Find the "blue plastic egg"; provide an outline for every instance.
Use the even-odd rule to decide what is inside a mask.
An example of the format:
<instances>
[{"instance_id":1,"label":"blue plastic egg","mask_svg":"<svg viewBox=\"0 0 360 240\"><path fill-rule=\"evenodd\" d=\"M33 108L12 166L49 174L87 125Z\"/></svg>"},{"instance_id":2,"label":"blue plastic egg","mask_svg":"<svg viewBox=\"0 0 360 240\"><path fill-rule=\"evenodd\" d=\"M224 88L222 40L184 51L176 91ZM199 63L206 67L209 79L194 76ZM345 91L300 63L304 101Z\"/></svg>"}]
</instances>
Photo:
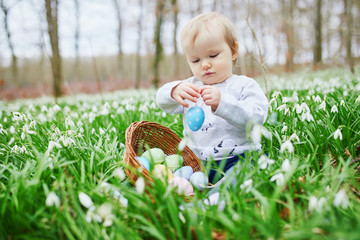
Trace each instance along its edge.
<instances>
[{"instance_id":1,"label":"blue plastic egg","mask_svg":"<svg viewBox=\"0 0 360 240\"><path fill-rule=\"evenodd\" d=\"M190 108L187 113L187 123L189 127L192 131L198 131L201 127L203 124L205 115L203 109L200 107L196 106Z\"/></svg>"},{"instance_id":2,"label":"blue plastic egg","mask_svg":"<svg viewBox=\"0 0 360 240\"><path fill-rule=\"evenodd\" d=\"M192 174L193 174L193 170L191 166L184 166L180 168L174 172L174 176L185 178L187 180L189 180Z\"/></svg>"},{"instance_id":3,"label":"blue plastic egg","mask_svg":"<svg viewBox=\"0 0 360 240\"><path fill-rule=\"evenodd\" d=\"M135 158L143 167L149 171L150 169L150 161L147 159L143 157L135 157Z\"/></svg>"}]
</instances>

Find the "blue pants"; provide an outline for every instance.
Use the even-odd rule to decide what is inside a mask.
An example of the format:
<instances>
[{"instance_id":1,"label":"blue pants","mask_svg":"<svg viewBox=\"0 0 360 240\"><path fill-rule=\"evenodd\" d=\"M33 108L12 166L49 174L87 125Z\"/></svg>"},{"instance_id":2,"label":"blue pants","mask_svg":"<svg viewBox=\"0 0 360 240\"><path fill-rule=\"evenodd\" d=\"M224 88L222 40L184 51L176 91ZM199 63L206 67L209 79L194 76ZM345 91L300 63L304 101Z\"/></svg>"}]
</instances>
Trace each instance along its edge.
<instances>
[{"instance_id":1,"label":"blue pants","mask_svg":"<svg viewBox=\"0 0 360 240\"><path fill-rule=\"evenodd\" d=\"M208 173L209 179L209 183L210 183L214 184L224 176L223 174L218 171L221 170L225 173L236 164L239 160L239 156L245 158L244 152L243 154L237 155L232 157L228 159L223 160L215 161L216 165L213 165L209 172ZM226 161L224 165L223 161ZM215 166L215 170L214 168Z\"/></svg>"}]
</instances>

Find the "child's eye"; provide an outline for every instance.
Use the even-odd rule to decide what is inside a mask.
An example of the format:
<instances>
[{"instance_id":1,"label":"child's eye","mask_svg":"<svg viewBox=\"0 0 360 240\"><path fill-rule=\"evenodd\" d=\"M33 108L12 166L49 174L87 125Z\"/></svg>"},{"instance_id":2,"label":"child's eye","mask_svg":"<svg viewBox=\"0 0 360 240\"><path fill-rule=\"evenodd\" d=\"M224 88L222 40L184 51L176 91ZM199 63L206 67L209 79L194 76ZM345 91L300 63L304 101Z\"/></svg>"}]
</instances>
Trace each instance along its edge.
<instances>
[{"instance_id":1,"label":"child's eye","mask_svg":"<svg viewBox=\"0 0 360 240\"><path fill-rule=\"evenodd\" d=\"M220 54L218 53L216 54L210 55L211 58L214 58L218 56Z\"/></svg>"},{"instance_id":2,"label":"child's eye","mask_svg":"<svg viewBox=\"0 0 360 240\"><path fill-rule=\"evenodd\" d=\"M196 63L199 62L199 59L195 60L193 60L192 63Z\"/></svg>"}]
</instances>

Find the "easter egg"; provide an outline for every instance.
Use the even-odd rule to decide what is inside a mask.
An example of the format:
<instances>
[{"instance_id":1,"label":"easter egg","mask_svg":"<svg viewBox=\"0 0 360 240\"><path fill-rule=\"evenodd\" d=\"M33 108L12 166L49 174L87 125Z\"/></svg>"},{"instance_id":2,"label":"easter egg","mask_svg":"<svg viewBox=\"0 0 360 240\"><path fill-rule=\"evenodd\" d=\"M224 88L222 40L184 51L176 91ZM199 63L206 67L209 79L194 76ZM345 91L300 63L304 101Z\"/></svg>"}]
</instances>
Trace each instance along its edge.
<instances>
[{"instance_id":1,"label":"easter egg","mask_svg":"<svg viewBox=\"0 0 360 240\"><path fill-rule=\"evenodd\" d=\"M185 195L189 195L193 193L194 191L193 187L190 183L189 181L184 178L180 177L173 177L169 182L172 186L176 187L176 189L177 193Z\"/></svg>"},{"instance_id":2,"label":"easter egg","mask_svg":"<svg viewBox=\"0 0 360 240\"><path fill-rule=\"evenodd\" d=\"M190 108L187 113L186 120L189 127L192 131L197 131L200 129L203 124L205 115L203 109L200 107L196 106Z\"/></svg>"},{"instance_id":3,"label":"easter egg","mask_svg":"<svg viewBox=\"0 0 360 240\"><path fill-rule=\"evenodd\" d=\"M140 156L149 160L155 164L159 164L163 163L165 159L165 155L162 149L158 148L152 148L147 150Z\"/></svg>"},{"instance_id":4,"label":"easter egg","mask_svg":"<svg viewBox=\"0 0 360 240\"><path fill-rule=\"evenodd\" d=\"M166 157L165 158L165 165L173 172L177 169L181 167L184 161L183 157L181 155L175 154L174 155L170 155Z\"/></svg>"},{"instance_id":5,"label":"easter egg","mask_svg":"<svg viewBox=\"0 0 360 240\"><path fill-rule=\"evenodd\" d=\"M143 157L135 157L135 158L143 167L149 171L150 169L150 164L149 160Z\"/></svg>"},{"instance_id":6,"label":"easter egg","mask_svg":"<svg viewBox=\"0 0 360 240\"><path fill-rule=\"evenodd\" d=\"M165 181L167 179L168 181L172 179L173 178L173 174L165 165L161 164L157 164L158 165L155 165L153 170L152 171L154 178L162 179L160 180Z\"/></svg>"},{"instance_id":7,"label":"easter egg","mask_svg":"<svg viewBox=\"0 0 360 240\"><path fill-rule=\"evenodd\" d=\"M208 178L206 174L202 172L196 172L192 174L190 178L190 183L196 188L201 191L202 190L206 188L204 187L208 185Z\"/></svg>"},{"instance_id":8,"label":"easter egg","mask_svg":"<svg viewBox=\"0 0 360 240\"><path fill-rule=\"evenodd\" d=\"M193 174L193 170L191 166L184 166L178 169L174 172L174 178L175 176L177 177L181 177L187 179L185 180L189 180L192 174Z\"/></svg>"}]
</instances>

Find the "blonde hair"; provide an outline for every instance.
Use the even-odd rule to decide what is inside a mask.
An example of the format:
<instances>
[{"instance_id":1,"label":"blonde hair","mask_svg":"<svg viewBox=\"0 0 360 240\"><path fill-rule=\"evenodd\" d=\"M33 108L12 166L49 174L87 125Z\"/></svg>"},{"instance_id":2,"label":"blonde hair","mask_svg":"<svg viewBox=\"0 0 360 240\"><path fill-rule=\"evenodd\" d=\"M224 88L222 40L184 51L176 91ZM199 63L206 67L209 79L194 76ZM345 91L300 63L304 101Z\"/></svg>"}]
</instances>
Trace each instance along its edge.
<instances>
[{"instance_id":1,"label":"blonde hair","mask_svg":"<svg viewBox=\"0 0 360 240\"><path fill-rule=\"evenodd\" d=\"M212 26L218 24L223 27L224 31L224 37L232 53L233 54L237 53L238 49L238 45L234 26L228 18L222 14L215 12L208 12L199 15L190 20L183 28L181 31L180 36L181 45L184 52L186 47L193 47L196 39L200 31L201 30L205 29L210 32ZM236 59L233 62L235 65Z\"/></svg>"}]
</instances>

